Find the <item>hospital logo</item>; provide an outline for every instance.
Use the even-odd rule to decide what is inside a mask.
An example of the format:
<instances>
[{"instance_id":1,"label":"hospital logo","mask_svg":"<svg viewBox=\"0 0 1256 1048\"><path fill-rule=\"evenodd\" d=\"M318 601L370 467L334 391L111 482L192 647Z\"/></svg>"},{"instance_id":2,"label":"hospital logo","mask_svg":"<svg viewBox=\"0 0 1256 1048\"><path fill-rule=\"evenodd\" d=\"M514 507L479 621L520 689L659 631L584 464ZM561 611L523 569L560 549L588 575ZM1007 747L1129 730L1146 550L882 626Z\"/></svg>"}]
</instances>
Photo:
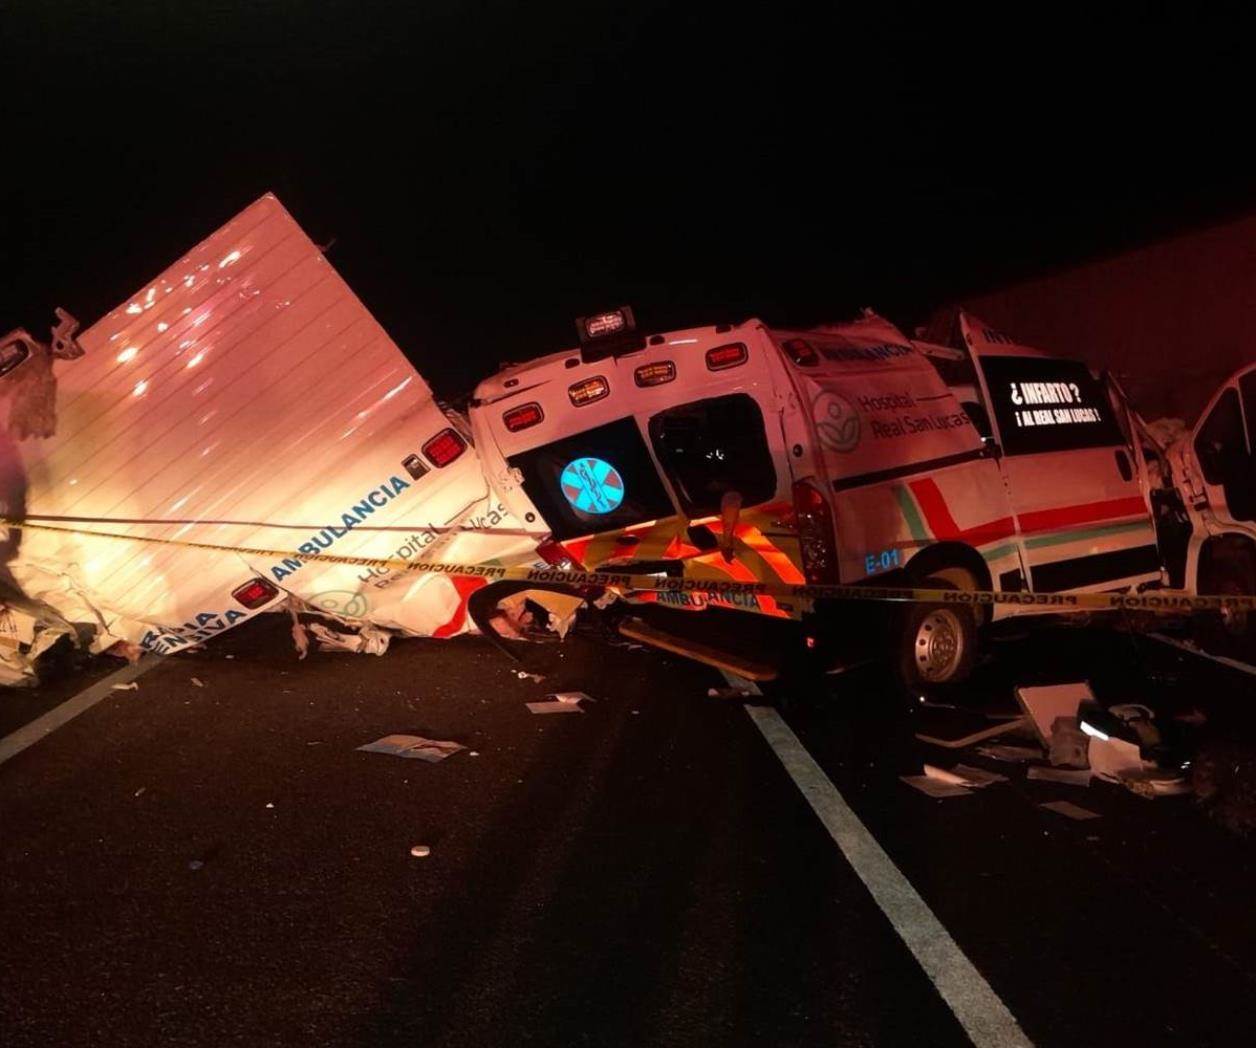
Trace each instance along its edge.
<instances>
[{"instance_id":1,"label":"hospital logo","mask_svg":"<svg viewBox=\"0 0 1256 1048\"><path fill-rule=\"evenodd\" d=\"M861 433L861 419L855 407L843 397L831 391L824 391L818 395L813 403L813 416L821 446L827 450L844 453L852 450L859 444Z\"/></svg>"},{"instance_id":2,"label":"hospital logo","mask_svg":"<svg viewBox=\"0 0 1256 1048\"><path fill-rule=\"evenodd\" d=\"M624 497L624 481L616 469L602 459L592 457L583 457L572 460L563 470L560 480L563 495L574 509L582 513L599 515L609 513L619 507Z\"/></svg>"}]
</instances>

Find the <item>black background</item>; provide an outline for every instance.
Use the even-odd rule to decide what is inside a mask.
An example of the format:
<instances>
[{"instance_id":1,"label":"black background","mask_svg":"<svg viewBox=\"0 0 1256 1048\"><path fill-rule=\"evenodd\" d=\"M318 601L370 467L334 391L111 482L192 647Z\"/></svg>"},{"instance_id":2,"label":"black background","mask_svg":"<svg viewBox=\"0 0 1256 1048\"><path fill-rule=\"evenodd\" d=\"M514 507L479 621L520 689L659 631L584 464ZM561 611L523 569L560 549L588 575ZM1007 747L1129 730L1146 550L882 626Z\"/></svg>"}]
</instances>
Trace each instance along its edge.
<instances>
[{"instance_id":1,"label":"black background","mask_svg":"<svg viewBox=\"0 0 1256 1048\"><path fill-rule=\"evenodd\" d=\"M91 322L262 192L274 190L331 259L439 391L456 394L494 367L573 343L573 316L629 301L647 330L757 316L782 325L838 319L867 304L908 325L938 302L1246 210L1253 200L1248 121L1235 115L1250 99L1247 34L1231 23L1149 22L1144 14L1016 8L997 18L959 7L934 18L890 5L776 3L740 14L726 4L591 4L298 2L283 0L92 4L21 1L3 9L5 158L0 183L0 329L22 324L41 334L56 303Z\"/></svg>"}]
</instances>

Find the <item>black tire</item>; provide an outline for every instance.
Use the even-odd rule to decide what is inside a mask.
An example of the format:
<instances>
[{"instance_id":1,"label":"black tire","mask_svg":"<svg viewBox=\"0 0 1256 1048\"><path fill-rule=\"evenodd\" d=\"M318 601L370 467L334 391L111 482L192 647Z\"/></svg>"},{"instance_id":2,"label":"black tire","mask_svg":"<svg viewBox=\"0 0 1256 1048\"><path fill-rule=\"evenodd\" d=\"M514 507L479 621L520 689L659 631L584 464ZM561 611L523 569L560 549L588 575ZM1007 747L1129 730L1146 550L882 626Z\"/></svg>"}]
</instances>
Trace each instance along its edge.
<instances>
[{"instance_id":1,"label":"black tire","mask_svg":"<svg viewBox=\"0 0 1256 1048\"><path fill-rule=\"evenodd\" d=\"M974 609L963 605L941 604L909 604L898 616L893 638L895 671L902 685L912 695L938 694L967 679L975 665L979 640L978 618ZM950 581L929 576L919 582L923 589L956 589Z\"/></svg>"}]
</instances>

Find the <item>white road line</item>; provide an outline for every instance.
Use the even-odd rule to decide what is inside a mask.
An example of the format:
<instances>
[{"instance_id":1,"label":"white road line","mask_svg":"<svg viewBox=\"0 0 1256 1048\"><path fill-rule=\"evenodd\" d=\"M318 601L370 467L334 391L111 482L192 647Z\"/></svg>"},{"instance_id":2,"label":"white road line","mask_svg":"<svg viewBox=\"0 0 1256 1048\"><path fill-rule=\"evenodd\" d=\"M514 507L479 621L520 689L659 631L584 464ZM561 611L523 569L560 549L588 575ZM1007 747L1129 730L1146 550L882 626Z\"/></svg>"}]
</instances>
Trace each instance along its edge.
<instances>
[{"instance_id":1,"label":"white road line","mask_svg":"<svg viewBox=\"0 0 1256 1048\"><path fill-rule=\"evenodd\" d=\"M123 667L0 740L0 765L5 762L113 693L113 685L131 682L163 661L163 656L148 654L135 663Z\"/></svg>"},{"instance_id":2,"label":"white road line","mask_svg":"<svg viewBox=\"0 0 1256 1048\"><path fill-rule=\"evenodd\" d=\"M925 972L977 1048L1015 1048L1032 1045L1006 1006L962 951L916 891L849 806L774 707L746 705L747 712L827 830L846 859Z\"/></svg>"},{"instance_id":3,"label":"white road line","mask_svg":"<svg viewBox=\"0 0 1256 1048\"><path fill-rule=\"evenodd\" d=\"M1194 646L1166 635L1151 632L1148 636L1161 642L1202 658L1210 660L1248 674L1256 675L1256 666L1223 656L1213 655Z\"/></svg>"}]
</instances>

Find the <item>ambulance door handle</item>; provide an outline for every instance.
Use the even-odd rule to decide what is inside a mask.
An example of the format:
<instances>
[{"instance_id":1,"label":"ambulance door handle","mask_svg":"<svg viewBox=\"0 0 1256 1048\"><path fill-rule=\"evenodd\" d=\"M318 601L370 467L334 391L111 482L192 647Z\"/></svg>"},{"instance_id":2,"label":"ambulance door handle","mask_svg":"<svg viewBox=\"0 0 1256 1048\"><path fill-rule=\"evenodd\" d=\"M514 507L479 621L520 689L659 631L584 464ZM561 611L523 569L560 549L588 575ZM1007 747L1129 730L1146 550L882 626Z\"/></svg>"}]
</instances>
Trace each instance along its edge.
<instances>
[{"instance_id":1,"label":"ambulance door handle","mask_svg":"<svg viewBox=\"0 0 1256 1048\"><path fill-rule=\"evenodd\" d=\"M1130 481L1133 479L1133 470L1128 456L1125 451L1121 449L1116 449L1115 454L1116 462L1118 470L1123 480Z\"/></svg>"}]
</instances>

